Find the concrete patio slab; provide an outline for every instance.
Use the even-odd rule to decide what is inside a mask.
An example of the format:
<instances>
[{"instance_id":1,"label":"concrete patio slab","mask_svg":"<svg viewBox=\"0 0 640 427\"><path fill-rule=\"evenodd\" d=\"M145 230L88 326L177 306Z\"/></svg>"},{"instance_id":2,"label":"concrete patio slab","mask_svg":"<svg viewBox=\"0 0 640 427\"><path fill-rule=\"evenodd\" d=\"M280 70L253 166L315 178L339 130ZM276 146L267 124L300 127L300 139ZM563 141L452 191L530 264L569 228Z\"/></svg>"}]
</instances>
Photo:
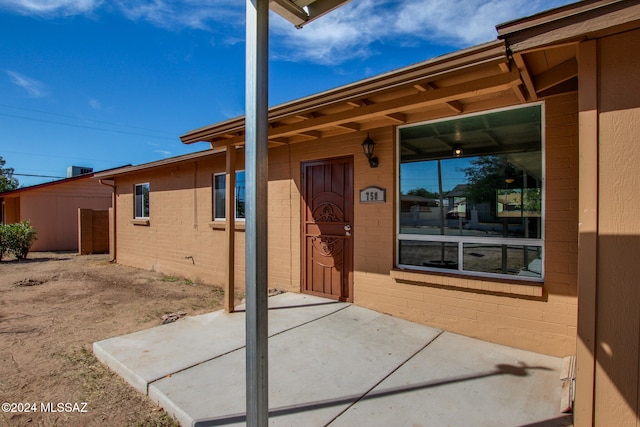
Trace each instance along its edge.
<instances>
[{"instance_id":1,"label":"concrete patio slab","mask_svg":"<svg viewBox=\"0 0 640 427\"><path fill-rule=\"evenodd\" d=\"M134 387L141 392L147 394L147 385L166 376L227 353L245 347L245 319L243 306L239 306L237 312L231 314L219 311L197 316L184 318L179 321L131 334L104 340L94 343L93 350L97 358L128 381ZM270 313L269 322L269 335L277 334L287 329L323 317L348 305L308 295L282 294L275 298L269 298ZM304 306L304 310L294 308Z\"/></svg>"},{"instance_id":2,"label":"concrete patio slab","mask_svg":"<svg viewBox=\"0 0 640 427\"><path fill-rule=\"evenodd\" d=\"M284 294L269 298L269 385L270 425L285 426L469 426L570 426L571 418L560 413L560 379L561 359L492 344L427 327L352 305L299 294ZM182 426L245 425L245 384L244 313L216 312L183 320L148 330L95 343L96 356L178 419Z\"/></svg>"}]
</instances>

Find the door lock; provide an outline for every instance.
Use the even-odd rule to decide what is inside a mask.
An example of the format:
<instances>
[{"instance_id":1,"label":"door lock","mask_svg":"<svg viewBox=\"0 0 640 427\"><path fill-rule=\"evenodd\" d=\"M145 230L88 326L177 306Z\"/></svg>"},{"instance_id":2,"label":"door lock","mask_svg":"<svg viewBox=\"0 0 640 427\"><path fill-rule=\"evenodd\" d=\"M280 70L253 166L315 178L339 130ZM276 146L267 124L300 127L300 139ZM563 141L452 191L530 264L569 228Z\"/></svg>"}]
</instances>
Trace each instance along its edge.
<instances>
[{"instance_id":1,"label":"door lock","mask_svg":"<svg viewBox=\"0 0 640 427\"><path fill-rule=\"evenodd\" d=\"M347 236L351 236L351 225L348 224L344 226L345 234Z\"/></svg>"}]
</instances>

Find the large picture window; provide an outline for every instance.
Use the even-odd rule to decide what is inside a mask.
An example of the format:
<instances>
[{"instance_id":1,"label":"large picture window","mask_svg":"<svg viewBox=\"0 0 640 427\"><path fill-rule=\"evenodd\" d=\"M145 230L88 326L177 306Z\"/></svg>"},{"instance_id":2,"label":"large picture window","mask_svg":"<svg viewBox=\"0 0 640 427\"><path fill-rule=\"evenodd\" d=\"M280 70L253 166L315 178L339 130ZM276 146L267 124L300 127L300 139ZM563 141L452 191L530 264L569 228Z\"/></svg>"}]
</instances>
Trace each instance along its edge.
<instances>
[{"instance_id":1,"label":"large picture window","mask_svg":"<svg viewBox=\"0 0 640 427\"><path fill-rule=\"evenodd\" d=\"M214 200L213 206L214 214L214 220L226 219L225 207L226 201L226 174L216 174L213 176ZM245 204L246 200L245 183L245 171L237 171L236 174L235 199L235 207L236 219L245 219Z\"/></svg>"},{"instance_id":2,"label":"large picture window","mask_svg":"<svg viewBox=\"0 0 640 427\"><path fill-rule=\"evenodd\" d=\"M142 184L135 184L134 218L149 219L149 193L150 187L149 183L144 183Z\"/></svg>"},{"instance_id":3,"label":"large picture window","mask_svg":"<svg viewBox=\"0 0 640 427\"><path fill-rule=\"evenodd\" d=\"M456 270L466 274L501 277L514 277L539 281L543 279L544 166L543 157L543 104L535 104L524 107L499 110L403 127L399 129L399 144L398 263L399 267L423 270L447 271Z\"/></svg>"}]
</instances>

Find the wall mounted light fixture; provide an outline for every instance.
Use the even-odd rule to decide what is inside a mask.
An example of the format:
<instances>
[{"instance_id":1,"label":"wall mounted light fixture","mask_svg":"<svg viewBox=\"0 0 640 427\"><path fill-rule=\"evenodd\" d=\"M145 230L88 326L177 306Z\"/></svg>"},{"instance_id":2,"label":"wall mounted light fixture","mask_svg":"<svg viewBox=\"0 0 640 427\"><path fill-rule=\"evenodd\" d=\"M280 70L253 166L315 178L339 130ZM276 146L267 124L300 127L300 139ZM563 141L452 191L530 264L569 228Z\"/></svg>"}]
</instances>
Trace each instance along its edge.
<instances>
[{"instance_id":1,"label":"wall mounted light fixture","mask_svg":"<svg viewBox=\"0 0 640 427\"><path fill-rule=\"evenodd\" d=\"M505 177L504 181L508 184L511 184L515 182L515 175L516 173L514 168L511 164L507 164L505 168Z\"/></svg>"},{"instance_id":2,"label":"wall mounted light fixture","mask_svg":"<svg viewBox=\"0 0 640 427\"><path fill-rule=\"evenodd\" d=\"M374 168L378 166L378 158L374 156L374 149L375 143L370 137L368 132L367 136L363 142L362 145L364 153L369 162L371 168Z\"/></svg>"}]
</instances>

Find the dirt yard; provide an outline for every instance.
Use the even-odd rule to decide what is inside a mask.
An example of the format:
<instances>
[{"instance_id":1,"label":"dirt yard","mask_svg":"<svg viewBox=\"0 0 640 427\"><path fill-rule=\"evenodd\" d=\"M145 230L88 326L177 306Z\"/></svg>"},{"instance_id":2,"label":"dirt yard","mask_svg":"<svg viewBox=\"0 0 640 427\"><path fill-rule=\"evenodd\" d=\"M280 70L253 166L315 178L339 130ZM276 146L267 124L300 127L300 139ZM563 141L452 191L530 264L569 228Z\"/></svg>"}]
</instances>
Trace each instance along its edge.
<instances>
[{"instance_id":1,"label":"dirt yard","mask_svg":"<svg viewBox=\"0 0 640 427\"><path fill-rule=\"evenodd\" d=\"M109 263L106 255L79 256L68 253L31 253L26 261L5 260L0 261L0 401L3 405L0 415L0 426L176 426L175 421L150 401L97 361L92 352L92 342L160 325L163 315L184 311L189 316L220 309L222 302L222 290L217 287Z\"/></svg>"}]
</instances>

